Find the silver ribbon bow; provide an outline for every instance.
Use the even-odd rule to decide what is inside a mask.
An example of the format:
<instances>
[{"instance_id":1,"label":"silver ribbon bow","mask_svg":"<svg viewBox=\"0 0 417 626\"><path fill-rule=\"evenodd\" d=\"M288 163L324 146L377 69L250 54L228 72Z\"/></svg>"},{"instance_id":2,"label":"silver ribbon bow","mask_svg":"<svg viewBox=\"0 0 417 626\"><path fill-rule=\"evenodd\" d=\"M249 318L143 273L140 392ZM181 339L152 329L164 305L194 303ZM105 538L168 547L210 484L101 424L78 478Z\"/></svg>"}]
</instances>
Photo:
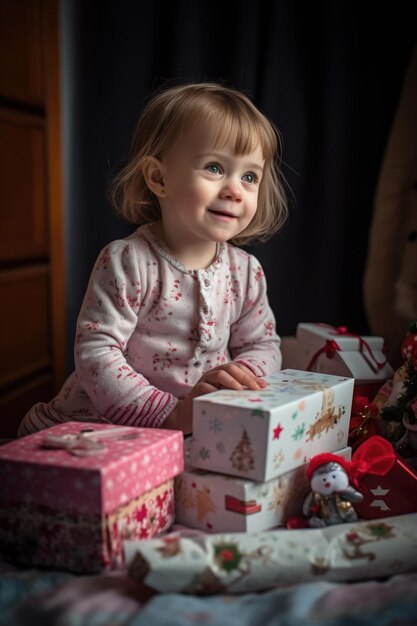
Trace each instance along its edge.
<instances>
[{"instance_id":1,"label":"silver ribbon bow","mask_svg":"<svg viewBox=\"0 0 417 626\"><path fill-rule=\"evenodd\" d=\"M131 427L123 427L119 427L100 430L85 429L76 434L57 435L49 434L45 435L41 444L43 448L52 449L64 449L76 456L89 456L101 453L107 449L103 442L110 439L122 440L139 438L140 434L132 431Z\"/></svg>"}]
</instances>

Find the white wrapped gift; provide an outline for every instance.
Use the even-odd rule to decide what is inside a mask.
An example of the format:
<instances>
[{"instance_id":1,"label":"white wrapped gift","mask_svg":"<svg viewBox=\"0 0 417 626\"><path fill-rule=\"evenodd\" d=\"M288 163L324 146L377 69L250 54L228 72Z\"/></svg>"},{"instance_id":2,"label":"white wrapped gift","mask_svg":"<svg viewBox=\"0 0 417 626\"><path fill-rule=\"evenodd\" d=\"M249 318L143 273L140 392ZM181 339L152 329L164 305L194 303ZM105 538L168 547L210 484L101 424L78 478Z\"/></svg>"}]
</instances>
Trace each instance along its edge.
<instances>
[{"instance_id":1,"label":"white wrapped gift","mask_svg":"<svg viewBox=\"0 0 417 626\"><path fill-rule=\"evenodd\" d=\"M242 390L221 390L193 399L193 441L191 453L191 462L194 467L263 482L270 480L304 464L315 454L337 450L347 445L348 432L354 381L348 378L287 369L265 378L269 385L260 391Z\"/></svg>"},{"instance_id":2,"label":"white wrapped gift","mask_svg":"<svg viewBox=\"0 0 417 626\"><path fill-rule=\"evenodd\" d=\"M330 374L351 377L355 378L356 386L376 383L377 387L393 375L393 370L384 353L384 341L382 337L374 336L362 336L351 333L344 327L334 327L326 324L316 323L298 323L296 337L283 338L282 344L283 360L284 366Z\"/></svg>"}]
</instances>

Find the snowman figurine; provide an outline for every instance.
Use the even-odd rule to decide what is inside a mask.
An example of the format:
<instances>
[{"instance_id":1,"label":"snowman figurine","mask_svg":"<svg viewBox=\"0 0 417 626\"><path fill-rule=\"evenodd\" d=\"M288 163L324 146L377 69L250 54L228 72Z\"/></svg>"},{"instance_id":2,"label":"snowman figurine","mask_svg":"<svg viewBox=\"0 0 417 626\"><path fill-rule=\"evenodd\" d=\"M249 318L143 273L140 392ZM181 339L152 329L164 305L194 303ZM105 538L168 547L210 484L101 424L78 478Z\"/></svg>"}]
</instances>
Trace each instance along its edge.
<instances>
[{"instance_id":1,"label":"snowman figurine","mask_svg":"<svg viewBox=\"0 0 417 626\"><path fill-rule=\"evenodd\" d=\"M303 514L309 518L309 526L315 528L341 523L355 521L359 518L351 503L363 500L363 495L350 485L349 472L351 463L336 455L326 453L317 455L308 464L307 474L310 481L311 489L303 504Z\"/></svg>"}]
</instances>

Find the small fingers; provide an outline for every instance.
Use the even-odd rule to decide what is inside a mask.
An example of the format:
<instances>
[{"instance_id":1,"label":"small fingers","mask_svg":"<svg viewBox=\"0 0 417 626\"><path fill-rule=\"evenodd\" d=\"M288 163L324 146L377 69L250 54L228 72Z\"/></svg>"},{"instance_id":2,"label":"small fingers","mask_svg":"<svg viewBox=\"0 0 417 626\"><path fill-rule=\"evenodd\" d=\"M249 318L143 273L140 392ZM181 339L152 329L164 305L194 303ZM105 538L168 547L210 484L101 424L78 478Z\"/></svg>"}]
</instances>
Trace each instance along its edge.
<instances>
[{"instance_id":1,"label":"small fingers","mask_svg":"<svg viewBox=\"0 0 417 626\"><path fill-rule=\"evenodd\" d=\"M246 368L233 363L228 363L224 365L214 368L203 375L200 380L207 382L217 387L238 390L248 389L253 390L258 390L264 388L267 384L261 379L256 377Z\"/></svg>"},{"instance_id":2,"label":"small fingers","mask_svg":"<svg viewBox=\"0 0 417 626\"><path fill-rule=\"evenodd\" d=\"M190 397L192 398L207 394L218 390L218 388L211 384L205 381L199 381L193 388L189 396Z\"/></svg>"},{"instance_id":3,"label":"small fingers","mask_svg":"<svg viewBox=\"0 0 417 626\"><path fill-rule=\"evenodd\" d=\"M260 378L255 376L248 368L243 365L236 363L227 363L228 371L233 375L236 380L238 380L243 387L252 390L258 390L263 388L267 385L264 380Z\"/></svg>"},{"instance_id":4,"label":"small fingers","mask_svg":"<svg viewBox=\"0 0 417 626\"><path fill-rule=\"evenodd\" d=\"M205 382L215 386L216 389L223 388L238 390L244 389L244 386L230 374L224 369L216 368L204 374L201 380Z\"/></svg>"},{"instance_id":5,"label":"small fingers","mask_svg":"<svg viewBox=\"0 0 417 626\"><path fill-rule=\"evenodd\" d=\"M253 378L262 383L266 386L267 384L262 377L256 376L251 369L242 363L238 361L236 362L234 361L230 364L239 368Z\"/></svg>"}]
</instances>

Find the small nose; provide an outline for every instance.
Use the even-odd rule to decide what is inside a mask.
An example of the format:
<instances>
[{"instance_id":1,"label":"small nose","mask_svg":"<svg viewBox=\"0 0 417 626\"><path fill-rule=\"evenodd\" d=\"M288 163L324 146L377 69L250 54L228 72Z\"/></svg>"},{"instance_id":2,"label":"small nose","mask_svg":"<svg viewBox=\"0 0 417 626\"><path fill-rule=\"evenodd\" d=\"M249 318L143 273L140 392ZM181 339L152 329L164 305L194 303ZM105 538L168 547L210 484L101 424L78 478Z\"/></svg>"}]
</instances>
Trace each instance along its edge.
<instances>
[{"instance_id":1,"label":"small nose","mask_svg":"<svg viewBox=\"0 0 417 626\"><path fill-rule=\"evenodd\" d=\"M224 184L221 189L219 194L220 198L224 199L228 199L232 200L236 202L240 202L242 198L240 189L239 184L229 179L224 182Z\"/></svg>"}]
</instances>

